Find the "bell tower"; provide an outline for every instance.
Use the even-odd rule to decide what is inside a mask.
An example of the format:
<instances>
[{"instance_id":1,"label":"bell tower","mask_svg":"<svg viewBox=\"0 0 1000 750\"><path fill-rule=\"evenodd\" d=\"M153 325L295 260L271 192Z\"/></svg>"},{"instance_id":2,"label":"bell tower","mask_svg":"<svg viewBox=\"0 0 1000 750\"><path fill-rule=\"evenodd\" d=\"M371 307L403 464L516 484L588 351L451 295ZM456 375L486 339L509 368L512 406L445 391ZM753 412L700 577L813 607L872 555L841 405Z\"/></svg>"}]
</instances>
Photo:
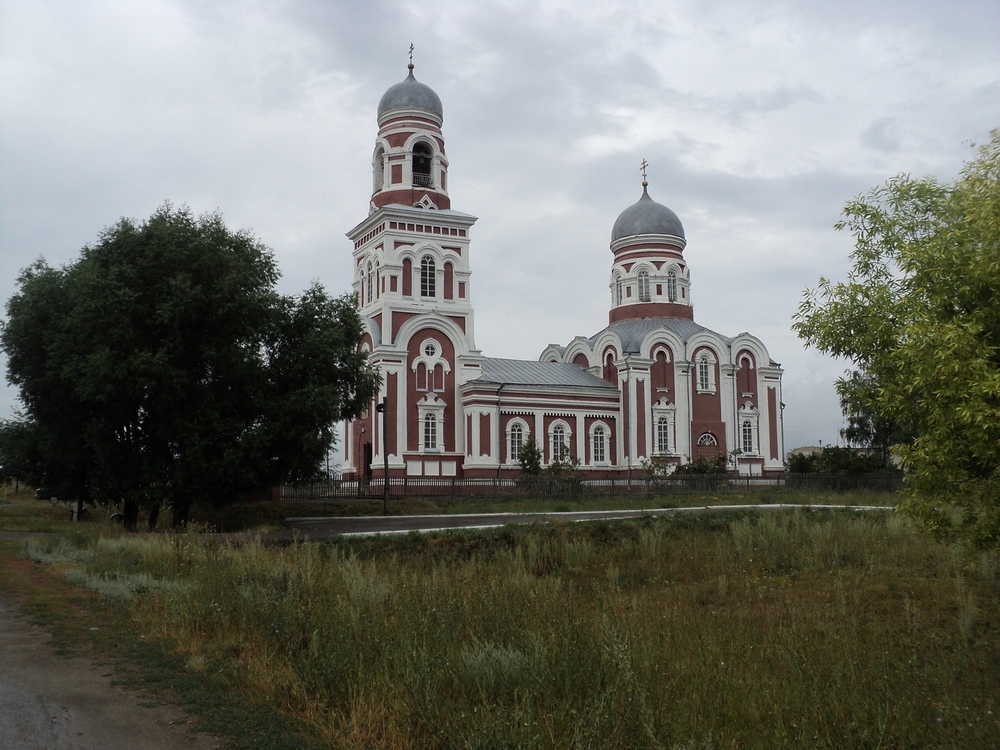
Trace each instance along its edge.
<instances>
[{"instance_id":1,"label":"bell tower","mask_svg":"<svg viewBox=\"0 0 1000 750\"><path fill-rule=\"evenodd\" d=\"M452 210L448 190L448 163L442 131L443 109L439 95L413 76L412 47L407 77L384 92L377 109L378 130L373 158L373 184L368 217L347 233L353 245L355 296L368 329L361 343L382 372L383 382L379 400L385 399L385 418L373 409L347 426L344 473L349 476L381 475L386 462L393 476L458 476L464 459L465 442L459 386L479 376L482 357L474 342L474 316L471 302L470 233L477 217Z\"/></svg>"}]
</instances>

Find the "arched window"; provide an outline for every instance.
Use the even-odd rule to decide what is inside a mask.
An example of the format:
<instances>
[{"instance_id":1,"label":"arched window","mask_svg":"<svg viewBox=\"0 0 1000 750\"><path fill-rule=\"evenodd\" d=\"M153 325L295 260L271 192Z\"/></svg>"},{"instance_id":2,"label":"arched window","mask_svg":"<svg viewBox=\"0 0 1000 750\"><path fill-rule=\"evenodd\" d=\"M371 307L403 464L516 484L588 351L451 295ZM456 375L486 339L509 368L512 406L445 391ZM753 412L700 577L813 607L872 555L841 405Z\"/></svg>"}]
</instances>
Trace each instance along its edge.
<instances>
[{"instance_id":1,"label":"arched window","mask_svg":"<svg viewBox=\"0 0 1000 750\"><path fill-rule=\"evenodd\" d=\"M667 295L670 302L676 301L677 297L677 273L672 269L668 272L667 283Z\"/></svg>"},{"instance_id":2,"label":"arched window","mask_svg":"<svg viewBox=\"0 0 1000 750\"><path fill-rule=\"evenodd\" d=\"M621 305L623 298L623 289L622 278L620 274L616 274L615 279L615 305Z\"/></svg>"},{"instance_id":3,"label":"arched window","mask_svg":"<svg viewBox=\"0 0 1000 750\"><path fill-rule=\"evenodd\" d=\"M750 454L754 453L754 444L753 425L750 420L744 420L741 427L742 445L742 452L746 454Z\"/></svg>"},{"instance_id":4,"label":"arched window","mask_svg":"<svg viewBox=\"0 0 1000 750\"><path fill-rule=\"evenodd\" d=\"M696 364L696 384L698 393L709 393L714 394L716 391L716 359L713 353L707 350L703 350L697 357Z\"/></svg>"},{"instance_id":5,"label":"arched window","mask_svg":"<svg viewBox=\"0 0 1000 750\"><path fill-rule=\"evenodd\" d=\"M436 297L436 267L434 259L429 256L424 256L421 261L421 297L430 298Z\"/></svg>"},{"instance_id":6,"label":"arched window","mask_svg":"<svg viewBox=\"0 0 1000 750\"><path fill-rule=\"evenodd\" d=\"M374 264L374 298L378 299L380 295L380 285L379 268L379 264L377 259Z\"/></svg>"},{"instance_id":7,"label":"arched window","mask_svg":"<svg viewBox=\"0 0 1000 750\"><path fill-rule=\"evenodd\" d=\"M657 421L656 444L658 453L663 454L671 453L670 444L670 425L667 416L660 416Z\"/></svg>"},{"instance_id":8,"label":"arched window","mask_svg":"<svg viewBox=\"0 0 1000 750\"><path fill-rule=\"evenodd\" d=\"M383 147L379 146L373 158L373 192L378 192L382 190L384 185L384 162L385 152Z\"/></svg>"},{"instance_id":9,"label":"arched window","mask_svg":"<svg viewBox=\"0 0 1000 750\"><path fill-rule=\"evenodd\" d=\"M428 413L424 415L423 426L423 442L425 451L432 451L437 449L437 426L436 415L432 413Z\"/></svg>"},{"instance_id":10,"label":"arched window","mask_svg":"<svg viewBox=\"0 0 1000 750\"><path fill-rule=\"evenodd\" d=\"M606 435L604 427L598 426L594 428L592 435L592 459L593 463L606 463Z\"/></svg>"},{"instance_id":11,"label":"arched window","mask_svg":"<svg viewBox=\"0 0 1000 750\"><path fill-rule=\"evenodd\" d=\"M707 355L702 355L698 361L698 388L705 391L710 390L711 378L711 361Z\"/></svg>"},{"instance_id":12,"label":"arched window","mask_svg":"<svg viewBox=\"0 0 1000 750\"><path fill-rule=\"evenodd\" d=\"M643 269L638 272L638 294L640 302L650 302L650 295L649 274L647 270Z\"/></svg>"},{"instance_id":13,"label":"arched window","mask_svg":"<svg viewBox=\"0 0 1000 750\"><path fill-rule=\"evenodd\" d=\"M698 446L717 446L718 444L715 436L710 433L705 433L700 436L697 442Z\"/></svg>"},{"instance_id":14,"label":"arched window","mask_svg":"<svg viewBox=\"0 0 1000 750\"><path fill-rule=\"evenodd\" d=\"M515 424L511 426L509 434L509 448L508 453L510 462L515 462L519 461L521 450L524 444L524 430L520 424Z\"/></svg>"},{"instance_id":15,"label":"arched window","mask_svg":"<svg viewBox=\"0 0 1000 750\"><path fill-rule=\"evenodd\" d=\"M562 461L568 458L569 452L566 437L566 429L561 425L556 425L552 431L552 448L551 453L553 461Z\"/></svg>"},{"instance_id":16,"label":"arched window","mask_svg":"<svg viewBox=\"0 0 1000 750\"><path fill-rule=\"evenodd\" d=\"M433 153L430 145L424 141L419 141L414 145L412 159L412 163L413 185L417 187L433 187L432 168L431 170Z\"/></svg>"},{"instance_id":17,"label":"arched window","mask_svg":"<svg viewBox=\"0 0 1000 750\"><path fill-rule=\"evenodd\" d=\"M367 303L371 303L373 299L373 267L371 262L368 262L367 267L366 301Z\"/></svg>"}]
</instances>

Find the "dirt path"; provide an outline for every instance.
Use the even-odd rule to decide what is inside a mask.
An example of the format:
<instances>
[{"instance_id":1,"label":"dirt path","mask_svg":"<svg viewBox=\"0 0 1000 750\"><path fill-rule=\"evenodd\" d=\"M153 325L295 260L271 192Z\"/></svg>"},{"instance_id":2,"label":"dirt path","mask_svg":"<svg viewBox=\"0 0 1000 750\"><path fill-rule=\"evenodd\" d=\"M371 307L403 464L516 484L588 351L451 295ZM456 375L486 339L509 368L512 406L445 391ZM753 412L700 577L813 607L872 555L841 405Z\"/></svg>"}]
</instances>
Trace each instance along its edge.
<instances>
[{"instance_id":1,"label":"dirt path","mask_svg":"<svg viewBox=\"0 0 1000 750\"><path fill-rule=\"evenodd\" d=\"M221 745L209 736L192 733L179 709L166 706L142 707L143 697L112 684L112 673L84 658L59 656L53 652L46 629L30 623L18 613L11 603L0 599L0 750L150 750L160 748L167 750L215 750Z\"/></svg>"}]
</instances>

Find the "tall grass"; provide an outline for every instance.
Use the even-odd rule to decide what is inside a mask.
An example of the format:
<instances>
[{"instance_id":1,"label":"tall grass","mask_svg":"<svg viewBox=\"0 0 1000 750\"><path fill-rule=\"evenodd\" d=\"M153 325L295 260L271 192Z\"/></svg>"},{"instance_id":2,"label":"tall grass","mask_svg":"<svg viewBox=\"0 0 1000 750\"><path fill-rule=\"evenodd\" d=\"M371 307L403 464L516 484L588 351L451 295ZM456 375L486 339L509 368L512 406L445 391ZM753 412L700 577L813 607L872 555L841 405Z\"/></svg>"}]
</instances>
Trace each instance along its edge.
<instances>
[{"instance_id":1,"label":"tall grass","mask_svg":"<svg viewBox=\"0 0 1000 750\"><path fill-rule=\"evenodd\" d=\"M827 748L1000 747L1000 611L995 556L978 556L929 542L892 514L791 512L704 518L658 518L612 524L558 525L271 548L253 540L238 546L214 544L197 535L106 539L62 556L81 580L126 604L131 629L181 656L190 674L226 674L237 697L293 715L327 746L339 748ZM123 594L100 582L134 581L140 575L145 585ZM34 555L60 558L55 545L47 554L35 541Z\"/></svg>"}]
</instances>

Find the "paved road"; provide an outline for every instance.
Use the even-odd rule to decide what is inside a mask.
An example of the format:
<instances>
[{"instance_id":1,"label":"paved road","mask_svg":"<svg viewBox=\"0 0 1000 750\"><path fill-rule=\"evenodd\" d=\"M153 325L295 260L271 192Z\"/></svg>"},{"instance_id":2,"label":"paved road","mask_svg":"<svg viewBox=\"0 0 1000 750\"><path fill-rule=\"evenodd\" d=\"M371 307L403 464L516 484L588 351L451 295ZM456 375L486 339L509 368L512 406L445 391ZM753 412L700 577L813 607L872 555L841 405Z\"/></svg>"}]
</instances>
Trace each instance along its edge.
<instances>
[{"instance_id":1,"label":"paved road","mask_svg":"<svg viewBox=\"0 0 1000 750\"><path fill-rule=\"evenodd\" d=\"M791 504L703 506L685 508L545 513L515 513L397 516L333 517L294 517L285 519L286 530L266 534L264 538L275 540L301 538L317 541L344 535L368 535L434 531L463 528L490 528L513 524L534 523L555 521L574 522L636 518L651 515L673 515L687 513L728 512L740 510L783 510L800 508L868 511L893 509L885 506L799 505Z\"/></svg>"}]
</instances>

